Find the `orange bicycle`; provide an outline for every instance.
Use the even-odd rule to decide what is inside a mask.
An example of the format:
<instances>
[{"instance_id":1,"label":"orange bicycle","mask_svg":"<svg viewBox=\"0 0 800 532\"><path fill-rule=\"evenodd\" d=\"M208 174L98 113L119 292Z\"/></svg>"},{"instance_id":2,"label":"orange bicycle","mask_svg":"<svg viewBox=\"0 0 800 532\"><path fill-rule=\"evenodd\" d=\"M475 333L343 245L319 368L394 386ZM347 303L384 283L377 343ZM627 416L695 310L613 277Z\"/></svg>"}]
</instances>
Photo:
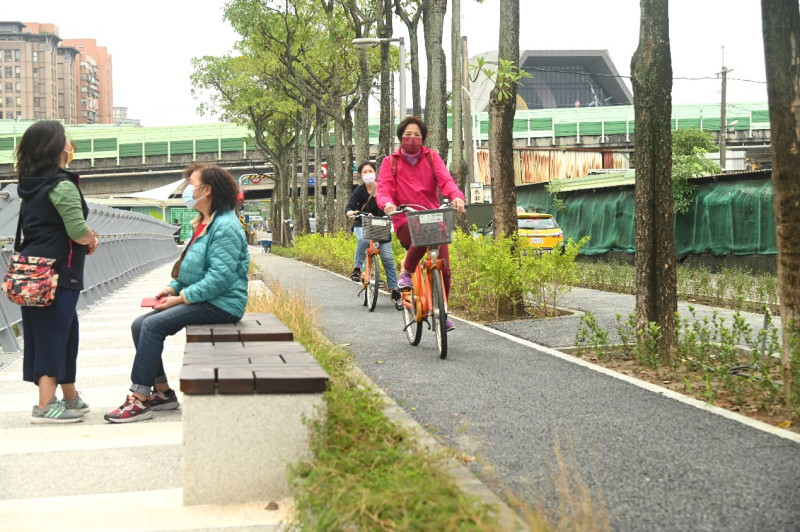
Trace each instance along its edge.
<instances>
[{"instance_id":1,"label":"orange bicycle","mask_svg":"<svg viewBox=\"0 0 800 532\"><path fill-rule=\"evenodd\" d=\"M439 246L451 243L453 226L454 212L453 206L446 202L439 209L429 210L417 210L413 207L425 208L414 204L400 205L391 215L406 213L413 247L427 247L427 257L420 261L412 277L412 289L402 291L402 303L404 330L411 345L417 346L421 339L423 322L433 329L436 339L440 358L446 359L448 349L446 321L448 310L441 269L443 261L439 257Z\"/></svg>"},{"instance_id":2,"label":"orange bicycle","mask_svg":"<svg viewBox=\"0 0 800 532\"><path fill-rule=\"evenodd\" d=\"M363 305L371 312L375 309L381 284L380 263L380 243L391 242L391 219L387 217L377 217L368 213L360 212L356 214L362 218L362 225L364 229L363 238L370 240L366 251L365 264L365 269L362 276L362 290L359 294L364 293Z\"/></svg>"}]
</instances>

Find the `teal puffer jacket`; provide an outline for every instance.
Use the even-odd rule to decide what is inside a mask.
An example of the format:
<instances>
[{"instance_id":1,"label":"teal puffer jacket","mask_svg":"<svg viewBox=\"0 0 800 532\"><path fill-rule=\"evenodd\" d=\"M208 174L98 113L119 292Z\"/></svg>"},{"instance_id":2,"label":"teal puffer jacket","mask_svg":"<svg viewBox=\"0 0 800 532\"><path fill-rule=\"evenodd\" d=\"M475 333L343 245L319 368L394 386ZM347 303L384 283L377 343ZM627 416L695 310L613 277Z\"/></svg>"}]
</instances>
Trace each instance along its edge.
<instances>
[{"instance_id":1,"label":"teal puffer jacket","mask_svg":"<svg viewBox=\"0 0 800 532\"><path fill-rule=\"evenodd\" d=\"M177 278L169 284L169 288L176 294L180 293L184 300L190 304L204 301L241 318L244 314L248 296L248 272L250 259L246 237L239 219L231 209L213 214L204 230L190 246L183 259ZM195 228L197 220L192 223ZM191 243L191 236L187 241Z\"/></svg>"}]
</instances>

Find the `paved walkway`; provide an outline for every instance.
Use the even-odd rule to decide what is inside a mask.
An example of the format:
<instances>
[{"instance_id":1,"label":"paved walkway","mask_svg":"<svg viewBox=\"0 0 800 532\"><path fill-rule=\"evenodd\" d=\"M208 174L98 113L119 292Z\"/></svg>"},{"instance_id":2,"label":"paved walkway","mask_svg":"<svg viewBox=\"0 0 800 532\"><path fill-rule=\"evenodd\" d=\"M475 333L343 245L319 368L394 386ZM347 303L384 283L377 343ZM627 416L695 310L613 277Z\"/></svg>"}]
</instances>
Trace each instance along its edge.
<instances>
[{"instance_id":1,"label":"paved walkway","mask_svg":"<svg viewBox=\"0 0 800 532\"><path fill-rule=\"evenodd\" d=\"M207 530L277 530L292 507L292 500L278 501L278 511L266 511L264 503L222 507L208 506L182 507L181 450L182 435L180 410L155 413L153 420L125 425L113 425L104 421L103 414L122 403L127 392L134 353L129 327L134 318L145 311L139 305L142 298L151 295L164 286L169 277L170 264L142 276L80 316L81 346L78 361L78 389L92 409L84 422L66 425L34 425L30 423L31 409L38 395L33 385L22 381L21 360L0 369L0 508L0 531L78 530L82 531ZM177 388L185 337L183 333L167 339L164 355L165 369L172 385Z\"/></svg>"},{"instance_id":2,"label":"paved walkway","mask_svg":"<svg viewBox=\"0 0 800 532\"><path fill-rule=\"evenodd\" d=\"M358 366L421 425L427 428L438 440L476 458L470 469L498 492L509 492L533 507L558 508L559 500L552 483L560 481L556 452L560 453L572 477L577 476L599 502L592 507L592 514L606 513L614 531L764 531L798 531L800 516L797 494L800 487L800 436L740 416L597 367L534 341L556 346L572 345L578 318L510 322L491 328L456 319L457 330L448 337L450 346L447 360L438 359L433 333L425 330L419 347L409 346L402 331L402 318L385 295L371 314L361 304L357 285L340 275L266 253L253 256L271 278L278 279L284 288L303 292L311 304L318 306L324 332L333 342L345 345L355 353ZM617 311L625 316L633 307L633 297L578 289L563 303L594 311L599 321L613 328Z\"/></svg>"},{"instance_id":3,"label":"paved walkway","mask_svg":"<svg viewBox=\"0 0 800 532\"><path fill-rule=\"evenodd\" d=\"M409 346L401 330L401 318L385 296L373 314L362 308L355 284L344 277L253 249L253 258L286 288L302 291L319 308L322 325L329 338L354 350L359 367L437 440L476 458L470 469L500 493L512 493L530 505L557 505L550 484L556 470L555 449L559 447L571 468L603 503L594 509L607 513L614 531L657 530L798 530L800 507L797 500L800 472L800 437L777 429L767 431L746 419L621 378L531 341L547 336L551 345L568 345L568 321L502 324L503 331L458 320L447 361L437 359L433 335L426 330L420 347ZM28 418L37 393L32 385L22 382L19 361L0 370L0 530L276 530L291 508L292 500L279 501L279 511L266 511L263 503L230 507L181 507L180 411L157 412L153 421L121 426L107 424L101 416L125 399L133 353L128 326L141 311L139 300L161 288L170 273L167 265L141 277L82 315L78 386L92 410L84 423L64 426L31 425ZM571 303L595 311L612 322L615 312L625 312L630 301L596 291L575 291ZM164 361L170 381L176 386L185 337L181 334L167 340Z\"/></svg>"}]
</instances>

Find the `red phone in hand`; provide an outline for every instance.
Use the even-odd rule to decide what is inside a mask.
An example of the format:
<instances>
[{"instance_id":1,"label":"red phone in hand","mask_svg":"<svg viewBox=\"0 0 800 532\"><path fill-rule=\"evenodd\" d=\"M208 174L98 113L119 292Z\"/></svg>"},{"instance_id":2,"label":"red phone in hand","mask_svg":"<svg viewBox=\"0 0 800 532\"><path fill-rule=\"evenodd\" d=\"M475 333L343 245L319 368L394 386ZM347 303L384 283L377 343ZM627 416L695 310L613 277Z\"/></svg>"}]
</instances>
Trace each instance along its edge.
<instances>
[{"instance_id":1,"label":"red phone in hand","mask_svg":"<svg viewBox=\"0 0 800 532\"><path fill-rule=\"evenodd\" d=\"M148 298L144 298L141 303L141 307L149 307L151 308L159 305L164 302L164 298L154 298L150 297Z\"/></svg>"}]
</instances>

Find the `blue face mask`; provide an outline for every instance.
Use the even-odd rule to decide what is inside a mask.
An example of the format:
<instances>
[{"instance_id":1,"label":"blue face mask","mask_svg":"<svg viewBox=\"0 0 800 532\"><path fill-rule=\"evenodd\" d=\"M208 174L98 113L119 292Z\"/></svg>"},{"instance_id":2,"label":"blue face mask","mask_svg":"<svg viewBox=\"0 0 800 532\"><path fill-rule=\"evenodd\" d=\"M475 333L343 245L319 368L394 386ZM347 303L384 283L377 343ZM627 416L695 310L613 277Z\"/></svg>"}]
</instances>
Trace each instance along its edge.
<instances>
[{"instance_id":1,"label":"blue face mask","mask_svg":"<svg viewBox=\"0 0 800 532\"><path fill-rule=\"evenodd\" d=\"M188 208L193 209L198 201L194 197L195 187L189 183L184 189L182 195L182 199L184 203Z\"/></svg>"}]
</instances>

